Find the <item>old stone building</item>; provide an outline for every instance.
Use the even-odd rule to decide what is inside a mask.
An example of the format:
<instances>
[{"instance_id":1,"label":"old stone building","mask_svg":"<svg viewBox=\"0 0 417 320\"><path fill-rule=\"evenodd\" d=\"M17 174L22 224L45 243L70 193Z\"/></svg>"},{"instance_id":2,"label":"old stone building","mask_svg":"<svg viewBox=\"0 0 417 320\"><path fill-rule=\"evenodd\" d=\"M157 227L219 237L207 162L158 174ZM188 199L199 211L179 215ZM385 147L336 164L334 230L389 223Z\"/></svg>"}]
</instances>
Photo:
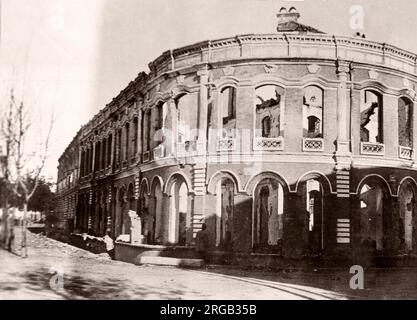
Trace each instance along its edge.
<instances>
[{"instance_id":1,"label":"old stone building","mask_svg":"<svg viewBox=\"0 0 417 320\"><path fill-rule=\"evenodd\" d=\"M59 212L63 230L78 233L87 232L100 237L109 229L115 238L131 232L130 209L140 218L141 225L132 236L143 242L126 246L151 248L165 246L190 247L194 246L196 233L204 222L210 231L211 254L272 255L285 258L298 258L308 256L352 256L365 250L372 256L414 255L417 251L416 216L417 174L414 153L417 119L414 115L415 91L417 80L417 55L384 43L378 43L361 38L329 35L297 22L300 16L296 8L279 12L277 32L272 34L252 34L202 42L166 52L149 64L150 74L142 73L80 130L59 160L58 177Z\"/></svg>"}]
</instances>

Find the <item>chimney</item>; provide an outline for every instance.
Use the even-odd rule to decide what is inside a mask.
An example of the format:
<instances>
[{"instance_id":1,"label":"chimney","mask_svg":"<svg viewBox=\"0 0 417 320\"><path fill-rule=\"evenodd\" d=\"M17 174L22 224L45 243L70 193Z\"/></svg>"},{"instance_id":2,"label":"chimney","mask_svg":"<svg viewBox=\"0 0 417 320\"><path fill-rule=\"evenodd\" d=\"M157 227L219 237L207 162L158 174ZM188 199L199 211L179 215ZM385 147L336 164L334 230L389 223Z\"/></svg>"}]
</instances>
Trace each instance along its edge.
<instances>
[{"instance_id":1,"label":"chimney","mask_svg":"<svg viewBox=\"0 0 417 320\"><path fill-rule=\"evenodd\" d=\"M288 11L285 7L282 7L277 15L278 20L278 24L277 31L283 31L283 29L287 29L284 26L291 22L297 22L300 17L299 13L295 7L291 7Z\"/></svg>"}]
</instances>

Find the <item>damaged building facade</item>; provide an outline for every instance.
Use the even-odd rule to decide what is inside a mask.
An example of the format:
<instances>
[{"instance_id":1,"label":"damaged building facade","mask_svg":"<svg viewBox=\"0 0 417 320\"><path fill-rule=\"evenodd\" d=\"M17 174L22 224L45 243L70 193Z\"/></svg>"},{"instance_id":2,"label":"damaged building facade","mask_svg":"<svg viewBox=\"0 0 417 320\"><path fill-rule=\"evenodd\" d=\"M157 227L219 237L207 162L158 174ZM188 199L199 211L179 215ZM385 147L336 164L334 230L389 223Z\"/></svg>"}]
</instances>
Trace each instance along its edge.
<instances>
[{"instance_id":1,"label":"damaged building facade","mask_svg":"<svg viewBox=\"0 0 417 320\"><path fill-rule=\"evenodd\" d=\"M87 233L102 237L108 229L115 238L132 232L129 212L134 211L140 222L138 243L129 245L192 247L203 222L208 226L211 254L246 255L268 254L285 258L300 258L308 256L354 256L366 250L372 256L411 256L417 252L416 214L417 178L414 146L417 139L417 118L414 114L415 88L417 81L417 55L389 45L360 38L329 35L298 22L300 14L293 8L279 12L277 32L272 34L253 34L203 42L166 52L149 64L150 74L142 73L80 130L59 160L58 175L58 211L62 229L70 233Z\"/></svg>"}]
</instances>

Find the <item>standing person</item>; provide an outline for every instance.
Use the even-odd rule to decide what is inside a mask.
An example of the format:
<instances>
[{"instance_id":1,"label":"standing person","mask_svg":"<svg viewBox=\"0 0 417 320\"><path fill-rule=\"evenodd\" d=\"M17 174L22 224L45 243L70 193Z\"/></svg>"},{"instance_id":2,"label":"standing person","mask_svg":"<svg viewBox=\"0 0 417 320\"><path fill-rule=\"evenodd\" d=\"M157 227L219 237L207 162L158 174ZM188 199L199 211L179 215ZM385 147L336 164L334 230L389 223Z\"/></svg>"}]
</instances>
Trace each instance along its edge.
<instances>
[{"instance_id":1,"label":"standing person","mask_svg":"<svg viewBox=\"0 0 417 320\"><path fill-rule=\"evenodd\" d=\"M6 238L6 248L9 252L13 252L14 248L14 228L15 222L14 209L9 209L7 219Z\"/></svg>"},{"instance_id":2,"label":"standing person","mask_svg":"<svg viewBox=\"0 0 417 320\"><path fill-rule=\"evenodd\" d=\"M207 262L207 254L209 239L209 237L206 224L204 222L202 225L202 230L201 230L197 232L196 241L196 246L197 254L199 258L204 260L204 262Z\"/></svg>"},{"instance_id":3,"label":"standing person","mask_svg":"<svg viewBox=\"0 0 417 320\"><path fill-rule=\"evenodd\" d=\"M106 250L111 259L114 260L115 258L114 242L112 238L110 236L110 231L107 231L105 236L104 237L104 241L106 245Z\"/></svg>"}]
</instances>

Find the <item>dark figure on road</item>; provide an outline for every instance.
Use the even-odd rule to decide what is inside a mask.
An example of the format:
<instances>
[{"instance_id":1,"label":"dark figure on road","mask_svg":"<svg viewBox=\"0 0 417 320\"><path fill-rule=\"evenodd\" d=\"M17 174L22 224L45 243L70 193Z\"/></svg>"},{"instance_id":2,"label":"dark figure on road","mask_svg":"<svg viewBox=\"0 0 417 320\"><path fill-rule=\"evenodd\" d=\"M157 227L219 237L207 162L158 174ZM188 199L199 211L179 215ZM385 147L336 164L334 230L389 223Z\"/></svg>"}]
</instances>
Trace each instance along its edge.
<instances>
[{"instance_id":1,"label":"dark figure on road","mask_svg":"<svg viewBox=\"0 0 417 320\"><path fill-rule=\"evenodd\" d=\"M13 252L14 248L14 237L15 239L14 233L14 229L15 219L14 212L11 208L8 213L7 220L6 239L6 248L9 252Z\"/></svg>"},{"instance_id":2,"label":"dark figure on road","mask_svg":"<svg viewBox=\"0 0 417 320\"><path fill-rule=\"evenodd\" d=\"M199 258L205 260L203 261L207 262L207 254L209 239L209 235L207 230L207 226L204 222L202 225L202 230L201 230L197 232L196 241L196 247L197 253Z\"/></svg>"}]
</instances>

